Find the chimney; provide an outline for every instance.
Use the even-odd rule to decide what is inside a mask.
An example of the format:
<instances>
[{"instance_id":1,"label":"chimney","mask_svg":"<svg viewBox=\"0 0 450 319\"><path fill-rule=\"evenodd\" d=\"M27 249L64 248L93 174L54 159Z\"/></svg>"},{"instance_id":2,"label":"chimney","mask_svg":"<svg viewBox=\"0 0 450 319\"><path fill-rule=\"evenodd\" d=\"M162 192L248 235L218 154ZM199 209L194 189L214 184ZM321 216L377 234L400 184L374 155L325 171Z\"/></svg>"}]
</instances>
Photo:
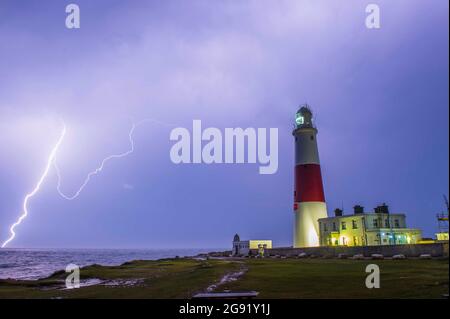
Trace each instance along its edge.
<instances>
[{"instance_id":1,"label":"chimney","mask_svg":"<svg viewBox=\"0 0 450 319\"><path fill-rule=\"evenodd\" d=\"M389 206L384 203L383 204L378 206L374 209L375 211L375 213L384 214L389 214Z\"/></svg>"},{"instance_id":2,"label":"chimney","mask_svg":"<svg viewBox=\"0 0 450 319\"><path fill-rule=\"evenodd\" d=\"M338 208L337 208L333 211L335 212L335 216L338 217L342 216L343 214L343 210Z\"/></svg>"},{"instance_id":3,"label":"chimney","mask_svg":"<svg viewBox=\"0 0 450 319\"><path fill-rule=\"evenodd\" d=\"M364 207L359 205L355 205L354 208L354 214L356 215L360 214L364 214Z\"/></svg>"}]
</instances>

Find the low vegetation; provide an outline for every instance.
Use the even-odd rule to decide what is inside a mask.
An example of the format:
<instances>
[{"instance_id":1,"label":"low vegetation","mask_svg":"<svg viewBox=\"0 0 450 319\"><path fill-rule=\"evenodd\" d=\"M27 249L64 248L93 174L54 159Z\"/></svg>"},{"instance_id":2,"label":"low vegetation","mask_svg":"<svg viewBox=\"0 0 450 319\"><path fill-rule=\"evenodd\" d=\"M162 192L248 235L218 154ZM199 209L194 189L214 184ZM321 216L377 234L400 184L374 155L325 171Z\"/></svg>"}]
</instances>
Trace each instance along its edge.
<instances>
[{"instance_id":1,"label":"low vegetation","mask_svg":"<svg viewBox=\"0 0 450 319\"><path fill-rule=\"evenodd\" d=\"M244 267L247 271L237 280L220 285L217 290L257 290L260 298L439 298L448 293L449 269L448 259L442 260L378 260L374 261L329 259L244 259L240 260L222 259L199 260L181 258L152 261L135 261L112 267L95 265L86 267L81 270L81 282L86 283L92 281L93 285L68 290L64 288L65 272L60 271L47 278L35 281L0 280L0 298L190 298L193 294L203 291L212 284L218 282L226 274L239 271ZM365 268L368 263L376 263L381 269L381 289L367 289L365 285L366 275Z\"/></svg>"}]
</instances>

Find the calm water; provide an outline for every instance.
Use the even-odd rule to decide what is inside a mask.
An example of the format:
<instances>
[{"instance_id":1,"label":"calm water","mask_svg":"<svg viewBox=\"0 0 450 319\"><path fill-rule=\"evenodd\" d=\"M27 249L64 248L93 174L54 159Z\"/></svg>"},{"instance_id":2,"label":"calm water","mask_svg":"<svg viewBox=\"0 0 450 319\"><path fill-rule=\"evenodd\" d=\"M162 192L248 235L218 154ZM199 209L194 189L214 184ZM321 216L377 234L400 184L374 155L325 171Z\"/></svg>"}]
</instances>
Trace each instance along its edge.
<instances>
[{"instance_id":1,"label":"calm water","mask_svg":"<svg viewBox=\"0 0 450 319\"><path fill-rule=\"evenodd\" d=\"M224 250L225 249L153 249L151 250L139 249L37 249L0 249L0 278L29 279L37 279L51 275L53 272L64 269L68 264L73 263L81 267L92 264L109 265L119 265L127 261L138 260L153 260L178 256L193 256L202 253Z\"/></svg>"}]
</instances>

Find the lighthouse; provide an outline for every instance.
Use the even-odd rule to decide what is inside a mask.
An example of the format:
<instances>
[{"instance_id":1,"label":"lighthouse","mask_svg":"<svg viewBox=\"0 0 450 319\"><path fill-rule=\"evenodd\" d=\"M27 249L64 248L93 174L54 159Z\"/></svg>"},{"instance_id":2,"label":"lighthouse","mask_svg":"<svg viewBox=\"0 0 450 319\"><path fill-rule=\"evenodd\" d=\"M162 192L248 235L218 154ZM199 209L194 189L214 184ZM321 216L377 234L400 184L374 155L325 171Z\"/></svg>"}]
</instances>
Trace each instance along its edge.
<instances>
[{"instance_id":1,"label":"lighthouse","mask_svg":"<svg viewBox=\"0 0 450 319\"><path fill-rule=\"evenodd\" d=\"M294 202L294 230L293 247L310 247L319 246L319 219L327 217L327 211L324 194L318 150L317 141L317 129L312 122L313 116L311 111L308 105L303 105L297 112L295 118L295 128L292 133L295 139L295 179Z\"/></svg>"}]
</instances>

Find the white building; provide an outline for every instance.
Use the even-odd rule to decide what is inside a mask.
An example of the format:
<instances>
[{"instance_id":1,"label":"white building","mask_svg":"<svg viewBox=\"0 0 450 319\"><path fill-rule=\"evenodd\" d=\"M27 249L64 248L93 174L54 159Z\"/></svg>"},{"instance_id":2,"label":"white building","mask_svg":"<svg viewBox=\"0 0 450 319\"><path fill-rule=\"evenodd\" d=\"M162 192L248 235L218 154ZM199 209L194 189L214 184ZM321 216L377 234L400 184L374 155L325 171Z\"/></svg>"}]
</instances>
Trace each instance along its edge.
<instances>
[{"instance_id":1,"label":"white building","mask_svg":"<svg viewBox=\"0 0 450 319\"><path fill-rule=\"evenodd\" d=\"M245 256L249 255L251 249L256 249L263 253L267 249L271 249L272 247L272 240L249 240L241 241L239 236L237 233L234 237L233 242L232 256Z\"/></svg>"},{"instance_id":2,"label":"white building","mask_svg":"<svg viewBox=\"0 0 450 319\"><path fill-rule=\"evenodd\" d=\"M321 246L363 246L386 245L415 244L419 242L422 238L421 230L407 227L405 214L397 213L390 213L387 205L384 204L375 208L375 212L364 212L364 207L358 205L354 206L354 215L343 215L343 211L339 209L335 210L335 217L331 217L319 219L320 237Z\"/></svg>"}]
</instances>

